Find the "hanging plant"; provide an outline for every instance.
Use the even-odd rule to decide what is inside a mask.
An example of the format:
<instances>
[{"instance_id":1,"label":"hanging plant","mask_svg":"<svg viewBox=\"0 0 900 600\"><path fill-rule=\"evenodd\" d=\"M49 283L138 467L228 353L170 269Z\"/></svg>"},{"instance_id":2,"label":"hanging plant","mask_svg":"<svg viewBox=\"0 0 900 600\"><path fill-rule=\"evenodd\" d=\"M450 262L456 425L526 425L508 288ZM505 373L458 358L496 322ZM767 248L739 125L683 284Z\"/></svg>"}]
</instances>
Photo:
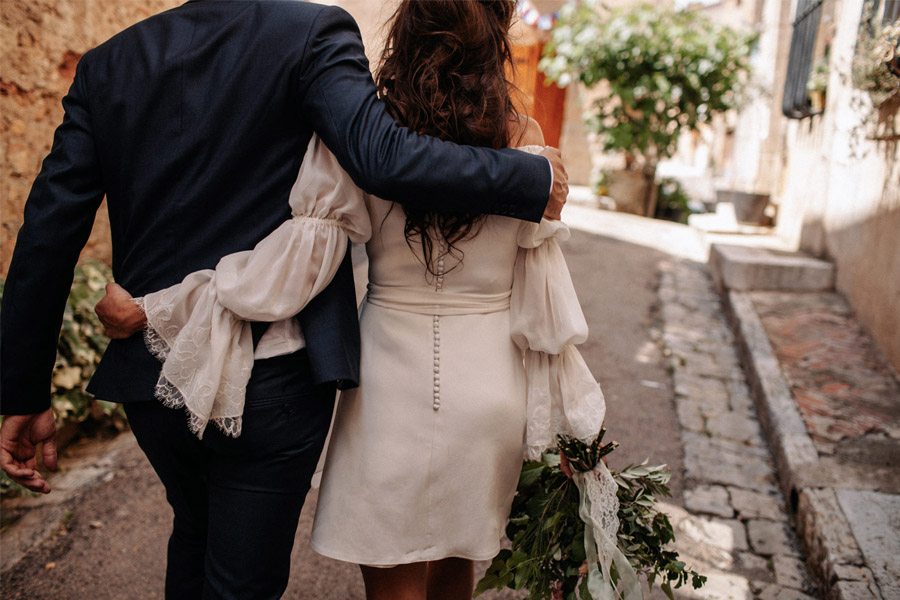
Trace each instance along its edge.
<instances>
[{"instance_id":1,"label":"hanging plant","mask_svg":"<svg viewBox=\"0 0 900 600\"><path fill-rule=\"evenodd\" d=\"M854 60L853 70L854 80L858 88L867 92L876 107L882 105L900 92L900 21L885 26L873 37L866 36L860 38L858 51Z\"/></svg>"}]
</instances>

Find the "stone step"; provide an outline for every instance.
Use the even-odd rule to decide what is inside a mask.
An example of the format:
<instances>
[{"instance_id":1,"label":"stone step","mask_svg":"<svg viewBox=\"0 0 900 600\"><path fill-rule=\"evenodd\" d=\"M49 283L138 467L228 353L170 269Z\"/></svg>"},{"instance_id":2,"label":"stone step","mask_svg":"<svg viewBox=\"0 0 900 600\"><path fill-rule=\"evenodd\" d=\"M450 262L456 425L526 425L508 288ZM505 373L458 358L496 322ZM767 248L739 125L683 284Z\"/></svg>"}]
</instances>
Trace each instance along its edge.
<instances>
[{"instance_id":1,"label":"stone step","mask_svg":"<svg viewBox=\"0 0 900 600\"><path fill-rule=\"evenodd\" d=\"M804 291L820 291L831 290L834 285L834 267L831 263L795 252L788 252L767 248L713 243L710 249L709 264L717 286L721 289L740 291L759 290Z\"/></svg>"}]
</instances>

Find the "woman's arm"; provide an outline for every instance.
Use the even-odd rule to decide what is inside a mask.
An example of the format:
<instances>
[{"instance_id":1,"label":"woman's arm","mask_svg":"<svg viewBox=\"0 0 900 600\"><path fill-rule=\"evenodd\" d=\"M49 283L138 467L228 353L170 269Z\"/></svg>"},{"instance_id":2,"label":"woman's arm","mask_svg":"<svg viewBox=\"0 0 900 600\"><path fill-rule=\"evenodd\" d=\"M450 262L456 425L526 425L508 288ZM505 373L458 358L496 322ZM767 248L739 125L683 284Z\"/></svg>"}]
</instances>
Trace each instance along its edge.
<instances>
[{"instance_id":1,"label":"woman's arm","mask_svg":"<svg viewBox=\"0 0 900 600\"><path fill-rule=\"evenodd\" d=\"M199 289L214 288L215 305L227 310L235 319L270 323L294 317L319 293L327 287L338 270L347 250L348 242L365 243L371 235L371 223L364 195L339 165L335 157L317 136L312 136L298 176L289 196L292 218L263 239L252 250L233 253L221 258L215 269L189 274L183 282L144 296L143 307L137 305L129 293L117 284L107 285L107 294L94 309L112 339L126 338L146 327L157 331L180 332L181 326L193 321L192 313L198 309L190 304L197 301ZM153 307L162 307L158 314Z\"/></svg>"}]
</instances>

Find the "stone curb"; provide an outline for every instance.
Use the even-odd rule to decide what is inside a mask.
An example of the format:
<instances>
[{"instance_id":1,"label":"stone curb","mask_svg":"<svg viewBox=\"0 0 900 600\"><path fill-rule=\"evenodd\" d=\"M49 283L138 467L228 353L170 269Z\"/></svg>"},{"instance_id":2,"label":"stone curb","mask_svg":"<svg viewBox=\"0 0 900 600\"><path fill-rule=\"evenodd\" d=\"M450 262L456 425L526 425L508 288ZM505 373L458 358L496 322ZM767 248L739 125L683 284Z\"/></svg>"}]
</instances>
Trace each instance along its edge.
<instances>
[{"instance_id":1,"label":"stone curb","mask_svg":"<svg viewBox=\"0 0 900 600\"><path fill-rule=\"evenodd\" d=\"M814 470L818 462L818 455L794 400L788 384L783 377L778 360L775 356L767 335L747 293L729 291L726 297L726 311L732 322L753 395L757 402L760 419L770 438L784 493L790 499L791 508L796 508L799 489L805 487L803 479L806 473Z\"/></svg>"},{"instance_id":2,"label":"stone curb","mask_svg":"<svg viewBox=\"0 0 900 600\"><path fill-rule=\"evenodd\" d=\"M22 517L7 527L2 534L2 553L0 557L0 576L12 568L33 549L58 532L70 517L80 496L92 487L112 478L122 449L136 442L130 433L123 433L110 440L94 444L88 451L76 458L68 460L64 458L59 472L51 474L48 481L53 489L49 495L27 496L4 500L2 509L20 511L24 513Z\"/></svg>"},{"instance_id":3,"label":"stone curb","mask_svg":"<svg viewBox=\"0 0 900 600\"><path fill-rule=\"evenodd\" d=\"M796 527L805 547L809 566L819 580L828 600L861 600L881 597L873 575L867 567L847 519L840 506L833 488L816 486L816 473L820 471L818 453L809 435L749 293L730 290L723 294L725 309L734 331L760 419L769 441L776 462L778 479L796 516Z\"/></svg>"}]
</instances>

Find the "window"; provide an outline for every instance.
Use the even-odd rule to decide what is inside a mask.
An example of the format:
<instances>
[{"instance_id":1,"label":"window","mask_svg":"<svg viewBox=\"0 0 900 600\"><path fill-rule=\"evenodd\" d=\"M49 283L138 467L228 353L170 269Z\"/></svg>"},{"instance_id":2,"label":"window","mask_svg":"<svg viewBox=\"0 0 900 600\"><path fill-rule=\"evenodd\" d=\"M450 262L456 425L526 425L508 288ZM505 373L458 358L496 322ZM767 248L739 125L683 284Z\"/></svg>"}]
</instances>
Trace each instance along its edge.
<instances>
[{"instance_id":1,"label":"window","mask_svg":"<svg viewBox=\"0 0 900 600\"><path fill-rule=\"evenodd\" d=\"M791 41L782 107L782 111L785 116L792 119L802 119L817 113L812 110L807 85L812 72L814 53L822 12L823 0L798 0L796 16L793 25L793 33Z\"/></svg>"}]
</instances>

